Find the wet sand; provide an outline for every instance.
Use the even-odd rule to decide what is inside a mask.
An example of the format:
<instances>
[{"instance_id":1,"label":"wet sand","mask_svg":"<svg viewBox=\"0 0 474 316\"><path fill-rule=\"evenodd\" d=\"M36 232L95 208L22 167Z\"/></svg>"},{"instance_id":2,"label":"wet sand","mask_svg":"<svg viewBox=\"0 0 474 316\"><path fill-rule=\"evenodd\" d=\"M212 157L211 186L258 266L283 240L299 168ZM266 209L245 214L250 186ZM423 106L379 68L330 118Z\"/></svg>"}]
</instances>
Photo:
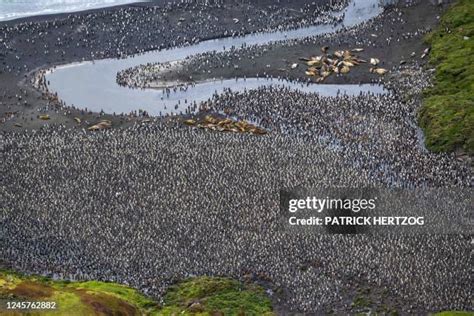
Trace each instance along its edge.
<instances>
[{"instance_id":1,"label":"wet sand","mask_svg":"<svg viewBox=\"0 0 474 316\"><path fill-rule=\"evenodd\" d=\"M58 110L54 104L50 104L30 83L36 70L78 61L123 56L174 45L180 45L193 38L203 40L221 37L227 32L237 28L233 18L251 19L242 32L246 33L272 26L258 16L262 11L275 12L280 8L284 8L285 19L302 20L305 16L298 11L308 3L304 0L292 1L281 1L279 6L273 6L274 2L266 0L243 4L239 1L227 1L220 9L201 7L202 15L209 16L209 20L199 21L194 18L192 8L185 5L166 9L166 4L170 1L161 0L86 11L82 12L29 17L0 23L0 131L32 130L48 124L63 124L69 127L85 127L76 123L74 118L78 117L84 122L94 122L100 117L96 114L72 109ZM113 121L113 127L129 126L130 118L106 117ZM40 121L37 117L40 113L49 115L51 119L47 121ZM330 0L318 0L310 3L323 6ZM160 18L159 12L164 8L167 12L166 20ZM117 24L116 19L123 19L128 25L122 26ZM282 22L272 17L275 26ZM197 27L205 22L208 27ZM114 25L114 29L109 29L108 25ZM156 32L161 28L164 32ZM117 36L109 36L114 32Z\"/></svg>"},{"instance_id":2,"label":"wet sand","mask_svg":"<svg viewBox=\"0 0 474 316\"><path fill-rule=\"evenodd\" d=\"M399 7L389 7L383 14L352 33L340 32L335 36L328 37L324 36L307 41L291 41L269 45L256 49L251 48L239 50L231 53L204 56L188 60L179 66L163 72L162 81L197 82L211 78L218 78L229 79L237 77L265 77L282 78L306 82L315 80L305 75L306 66L299 59L321 54L321 47L328 46L330 51L363 48L363 52L354 53L362 59L369 61L371 57L380 59L379 67L394 70L400 69L400 65L419 68L425 65L427 58L421 59L424 50L428 47L423 41L423 36L435 26L438 21L437 17L443 12L443 7L436 7L425 1L407 8ZM327 84L355 84L383 82L385 78L369 72L371 65L367 63L350 69L350 73L346 75L331 75L323 82ZM402 34L406 35L404 40L399 42L394 40ZM294 69L290 68L293 63L298 63L298 67ZM406 23L400 23L399 18L403 19Z\"/></svg>"}]
</instances>

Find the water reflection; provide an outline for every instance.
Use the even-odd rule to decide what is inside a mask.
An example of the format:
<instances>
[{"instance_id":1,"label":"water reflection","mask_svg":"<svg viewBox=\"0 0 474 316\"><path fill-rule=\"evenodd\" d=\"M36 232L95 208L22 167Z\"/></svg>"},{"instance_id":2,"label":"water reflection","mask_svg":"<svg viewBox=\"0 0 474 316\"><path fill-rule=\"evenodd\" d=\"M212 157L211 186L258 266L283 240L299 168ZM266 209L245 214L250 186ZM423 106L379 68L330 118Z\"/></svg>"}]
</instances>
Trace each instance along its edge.
<instances>
[{"instance_id":1,"label":"water reflection","mask_svg":"<svg viewBox=\"0 0 474 316\"><path fill-rule=\"evenodd\" d=\"M227 38L205 41L195 45L160 51L154 51L123 59L106 59L93 62L76 63L59 67L47 75L50 91L58 93L59 98L67 104L97 112L103 111L107 113L127 113L141 109L153 115L184 112L189 103L207 100L215 93L227 88L238 91L255 88L264 85L273 85L278 84L308 92L313 92L334 97L338 92L348 94L358 94L362 92L383 93L385 89L376 85L304 85L283 81L258 79L213 81L209 82L199 83L185 91L177 91L167 96L162 90L142 89L133 89L119 86L115 81L117 72L140 64L181 60L189 56L210 51L221 51L226 47L238 47L244 45L260 45L275 41L302 38L332 32L345 27L353 26L373 18L382 12L382 6L378 0L352 0L348 7L339 14L344 14L343 24L335 25L321 25L282 32L260 33L234 38Z\"/></svg>"}]
</instances>

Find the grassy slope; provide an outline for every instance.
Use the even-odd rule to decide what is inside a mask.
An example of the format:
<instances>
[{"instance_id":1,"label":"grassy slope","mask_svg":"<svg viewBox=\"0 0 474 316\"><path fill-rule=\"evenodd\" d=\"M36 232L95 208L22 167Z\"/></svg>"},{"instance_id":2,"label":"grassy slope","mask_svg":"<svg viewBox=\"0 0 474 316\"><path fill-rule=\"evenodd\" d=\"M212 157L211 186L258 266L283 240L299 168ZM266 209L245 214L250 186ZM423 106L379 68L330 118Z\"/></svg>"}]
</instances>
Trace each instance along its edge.
<instances>
[{"instance_id":1,"label":"grassy slope","mask_svg":"<svg viewBox=\"0 0 474 316\"><path fill-rule=\"evenodd\" d=\"M245 285L238 281L224 278L218 278L203 277L195 279L190 279L179 284L171 287L165 298L165 306L161 312L164 315L188 315L192 312L203 315L273 315L271 303L264 291L261 287L254 285Z\"/></svg>"},{"instance_id":2,"label":"grassy slope","mask_svg":"<svg viewBox=\"0 0 474 316\"><path fill-rule=\"evenodd\" d=\"M474 155L474 0L458 0L456 4L448 10L442 18L439 28L428 35L426 40L432 47L430 55L430 63L436 67L434 87L426 92L424 104L419 116L421 126L425 132L427 147L434 151L452 151L461 149L470 155Z\"/></svg>"},{"instance_id":3,"label":"grassy slope","mask_svg":"<svg viewBox=\"0 0 474 316\"><path fill-rule=\"evenodd\" d=\"M54 311L48 311L36 312L28 311L28 315L72 315L76 316L87 315L155 315L160 316L183 315L215 316L224 315L246 315L273 316L271 302L261 287L254 284L246 284L226 278L199 277L189 279L170 287L165 297L163 306L159 306L154 302L137 291L128 287L113 283L92 281L84 282L53 281L47 278L35 276L26 276L10 271L0 270L0 315L24 315L19 312L7 312L3 309L7 301L53 301L57 303L58 309ZM474 316L474 312L450 311L434 314L434 316Z\"/></svg>"},{"instance_id":4,"label":"grassy slope","mask_svg":"<svg viewBox=\"0 0 474 316\"><path fill-rule=\"evenodd\" d=\"M57 303L58 309L54 311L46 311L34 313L30 311L29 315L173 315L237 315L243 313L247 315L273 315L270 301L261 287L254 285L245 285L240 282L224 278L217 278L201 277L188 280L171 287L167 294L162 308L135 290L118 284L94 281L82 282L75 282L53 281L46 278L33 276L27 277L13 272L0 270L0 302L4 305L0 307L0 315L21 315L19 311L7 313L3 309L6 301L52 301Z\"/></svg>"},{"instance_id":5,"label":"grassy slope","mask_svg":"<svg viewBox=\"0 0 474 316\"><path fill-rule=\"evenodd\" d=\"M53 281L46 278L34 276L28 277L8 271L0 271L0 299L5 302L8 301L45 301L56 302L58 309L39 313L29 313L33 315L78 315L113 314L138 315L152 313L158 311L158 306L151 300L145 297L133 289L118 284L92 281L82 282ZM20 313L12 313L5 315L20 315ZM5 311L1 312L2 316Z\"/></svg>"}]
</instances>

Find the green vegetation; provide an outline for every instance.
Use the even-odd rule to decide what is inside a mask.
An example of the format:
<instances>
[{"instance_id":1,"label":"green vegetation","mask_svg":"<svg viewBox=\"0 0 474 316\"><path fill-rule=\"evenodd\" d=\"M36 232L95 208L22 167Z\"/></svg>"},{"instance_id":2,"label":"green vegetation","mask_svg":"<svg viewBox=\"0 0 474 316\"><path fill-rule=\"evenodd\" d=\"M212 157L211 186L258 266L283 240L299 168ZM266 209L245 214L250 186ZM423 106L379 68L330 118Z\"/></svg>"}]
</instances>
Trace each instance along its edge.
<instances>
[{"instance_id":1,"label":"green vegetation","mask_svg":"<svg viewBox=\"0 0 474 316\"><path fill-rule=\"evenodd\" d=\"M353 307L358 308L370 307L372 304L371 300L367 297L361 295L357 295L352 303L352 305Z\"/></svg>"},{"instance_id":2,"label":"green vegetation","mask_svg":"<svg viewBox=\"0 0 474 316\"><path fill-rule=\"evenodd\" d=\"M357 289L356 294L351 305L353 309L354 308L367 308L371 306L372 305L372 301L369 297L371 292L370 288L364 287L362 287Z\"/></svg>"},{"instance_id":3,"label":"green vegetation","mask_svg":"<svg viewBox=\"0 0 474 316\"><path fill-rule=\"evenodd\" d=\"M219 278L201 277L188 280L171 287L165 297L165 305L161 313L164 315L189 315L195 313L199 315L273 315L270 301L262 288L256 285L246 284L242 284L241 282L225 278Z\"/></svg>"},{"instance_id":4,"label":"green vegetation","mask_svg":"<svg viewBox=\"0 0 474 316\"><path fill-rule=\"evenodd\" d=\"M0 270L0 315L22 315L19 310L15 311L8 311L4 309L6 301L43 301L56 302L57 306L56 310L36 312L28 309L28 315L72 315L77 316L88 315L152 315L161 316L184 315L202 316L253 315L273 316L271 302L261 287L254 284L249 284L226 278L199 277L186 280L170 287L165 297L163 306L159 306L153 301L135 290L125 286L113 283L93 281L82 282L54 281L48 278L36 276L26 276L10 271ZM366 308L373 307L373 301L368 297L370 290L365 289L357 294L352 305L355 308ZM450 311L434 314L434 316L474 316L474 312ZM392 315L397 315L397 311L386 306L375 310L375 314Z\"/></svg>"},{"instance_id":5,"label":"green vegetation","mask_svg":"<svg viewBox=\"0 0 474 316\"><path fill-rule=\"evenodd\" d=\"M37 301L55 302L57 309L48 311L36 312L29 311L29 315L133 315L154 314L158 313L158 306L151 300L142 295L135 290L122 285L111 283L93 281L83 282L54 281L47 278L34 276L30 277L25 276L9 271L2 270L0 273L0 298L3 302L8 301ZM19 310L5 315L20 315Z\"/></svg>"},{"instance_id":6,"label":"green vegetation","mask_svg":"<svg viewBox=\"0 0 474 316\"><path fill-rule=\"evenodd\" d=\"M166 295L163 307L158 306L155 302L144 296L137 291L128 287L113 283L92 281L83 282L54 281L47 278L35 276L28 277L10 271L0 270L0 300L3 304L7 301L43 301L56 302L57 306L56 310L37 312L29 310L28 315L171 315L273 315L270 301L261 287L251 284L242 284L241 282L225 278L218 278L202 277L190 279L171 287ZM6 306L1 306L0 315L21 315L20 311L7 311L1 309Z\"/></svg>"},{"instance_id":7,"label":"green vegetation","mask_svg":"<svg viewBox=\"0 0 474 316\"><path fill-rule=\"evenodd\" d=\"M431 46L430 63L436 67L434 82L434 87L426 91L424 104L419 114L420 125L424 129L427 147L436 152L443 151L453 151L459 149L470 155L474 155L474 0L458 0L456 4L451 7L442 18L438 28L427 36L426 40Z\"/></svg>"}]
</instances>

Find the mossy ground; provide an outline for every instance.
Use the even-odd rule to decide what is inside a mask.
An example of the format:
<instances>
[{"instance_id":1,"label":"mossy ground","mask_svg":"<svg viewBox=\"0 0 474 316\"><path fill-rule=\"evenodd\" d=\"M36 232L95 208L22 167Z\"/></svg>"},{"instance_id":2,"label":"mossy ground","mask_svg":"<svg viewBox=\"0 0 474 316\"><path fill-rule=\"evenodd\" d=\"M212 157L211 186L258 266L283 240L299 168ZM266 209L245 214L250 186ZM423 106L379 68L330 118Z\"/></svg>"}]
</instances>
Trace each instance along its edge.
<instances>
[{"instance_id":1,"label":"mossy ground","mask_svg":"<svg viewBox=\"0 0 474 316\"><path fill-rule=\"evenodd\" d=\"M199 277L201 278L190 279L171 287L165 297L165 305L161 313L164 315L189 315L195 313L200 315L273 315L271 303L264 291L260 286L249 284L244 284L238 281L225 278L221 278Z\"/></svg>"},{"instance_id":2,"label":"mossy ground","mask_svg":"<svg viewBox=\"0 0 474 316\"><path fill-rule=\"evenodd\" d=\"M0 298L2 302L11 301L47 301L56 303L57 309L53 310L37 312L29 310L28 315L139 315L157 313L159 308L156 303L142 295L135 290L122 285L111 283L93 281L81 282L53 281L47 278L33 276L29 277L8 271L0 271ZM8 311L4 310L5 306L1 306L0 314L5 315L21 315L20 311Z\"/></svg>"},{"instance_id":3,"label":"mossy ground","mask_svg":"<svg viewBox=\"0 0 474 316\"><path fill-rule=\"evenodd\" d=\"M427 36L426 41L431 45L430 64L437 67L434 79L434 87L426 91L423 106L419 114L420 125L424 129L427 147L435 152L460 150L472 156L474 152L474 0L458 0L442 17L439 27Z\"/></svg>"},{"instance_id":4,"label":"mossy ground","mask_svg":"<svg viewBox=\"0 0 474 316\"><path fill-rule=\"evenodd\" d=\"M4 305L6 301L48 301L56 302L58 308L54 310L37 312L29 310L27 315L69 315L73 316L90 315L273 315L271 303L261 287L253 284L244 284L238 281L225 278L200 277L187 280L172 286L167 293L163 306L160 306L134 289L114 283L92 281L80 282L54 281L47 278L35 276L28 277L10 271L0 270L0 301ZM0 315L23 315L18 311L5 311L5 306L0 306Z\"/></svg>"},{"instance_id":5,"label":"mossy ground","mask_svg":"<svg viewBox=\"0 0 474 316\"><path fill-rule=\"evenodd\" d=\"M227 278L205 277L200 277L188 279L170 287L161 306L137 291L128 287L114 283L93 281L81 282L57 281L37 276L25 276L8 270L0 270L0 315L65 315L69 316L96 315L156 315L160 316L183 315L213 316L226 315L269 316L274 315L270 299L266 295L263 288L255 284L244 283ZM57 303L58 310L50 311L43 311L39 312L31 311L25 312L4 310L6 301L52 301ZM369 308L374 311L374 315L397 315L397 310L382 306L375 307L368 295L372 292L367 288L357 292L352 306L359 308ZM474 312L452 311L446 311L434 314L434 316L474 316Z\"/></svg>"}]
</instances>

